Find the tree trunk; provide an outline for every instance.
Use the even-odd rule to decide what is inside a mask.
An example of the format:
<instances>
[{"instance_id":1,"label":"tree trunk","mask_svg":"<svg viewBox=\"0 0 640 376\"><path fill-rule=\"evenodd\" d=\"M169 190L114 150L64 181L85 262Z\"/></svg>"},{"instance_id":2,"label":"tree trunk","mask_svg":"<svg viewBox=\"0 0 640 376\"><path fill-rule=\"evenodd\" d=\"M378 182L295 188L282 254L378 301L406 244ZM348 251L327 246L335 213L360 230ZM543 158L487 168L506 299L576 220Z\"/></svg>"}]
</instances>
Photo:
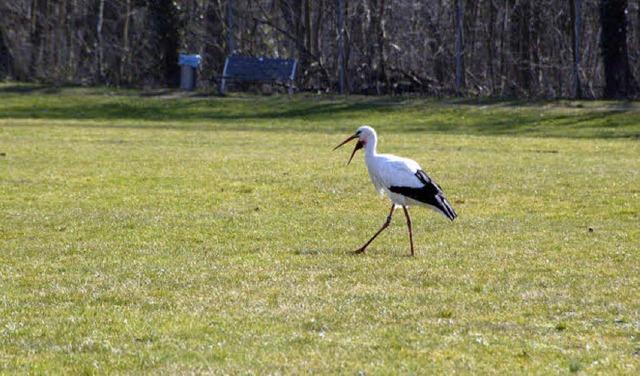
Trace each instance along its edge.
<instances>
[{"instance_id":1,"label":"tree trunk","mask_svg":"<svg viewBox=\"0 0 640 376\"><path fill-rule=\"evenodd\" d=\"M582 93L579 75L580 51L580 34L581 12L581 0L570 0L570 12L573 28L572 26L571 32L573 51L573 76L574 98L578 99L582 98Z\"/></svg>"},{"instance_id":2,"label":"tree trunk","mask_svg":"<svg viewBox=\"0 0 640 376\"><path fill-rule=\"evenodd\" d=\"M131 56L130 49L130 30L131 8L131 0L125 0L126 8L124 18L125 16L122 32L122 50L120 59L119 76L119 80L121 84L126 83L130 83L129 73L127 73L130 65Z\"/></svg>"},{"instance_id":3,"label":"tree trunk","mask_svg":"<svg viewBox=\"0 0 640 376\"><path fill-rule=\"evenodd\" d=\"M428 32L429 40L427 43L429 55L426 60L431 60L430 66L432 67L433 71L434 80L437 86L436 91L440 92L445 85L445 83L448 79L446 72L447 70L447 58L444 54L444 49L441 48L443 41L442 30L438 27L436 18L432 16L429 12L426 12L426 18L425 22Z\"/></svg>"},{"instance_id":4,"label":"tree trunk","mask_svg":"<svg viewBox=\"0 0 640 376\"><path fill-rule=\"evenodd\" d=\"M389 76L387 70L387 59L385 51L386 40L385 19L385 0L378 0L379 2L376 11L377 15L375 18L375 24L374 26L376 30L377 40L377 52L379 59L379 65L378 63L379 71L378 76L380 81L384 83L384 89L381 91L387 94L391 92L391 85Z\"/></svg>"},{"instance_id":5,"label":"tree trunk","mask_svg":"<svg viewBox=\"0 0 640 376\"><path fill-rule=\"evenodd\" d=\"M455 0L455 17L456 23L455 21L457 35L456 42L456 74L455 87L456 95L461 95L461 91L464 85L462 56L463 46L463 0Z\"/></svg>"},{"instance_id":6,"label":"tree trunk","mask_svg":"<svg viewBox=\"0 0 640 376\"><path fill-rule=\"evenodd\" d=\"M99 5L96 29L96 81L99 83L104 83L105 79L104 72L103 39L102 30L104 22L104 0L100 0Z\"/></svg>"},{"instance_id":7,"label":"tree trunk","mask_svg":"<svg viewBox=\"0 0 640 376\"><path fill-rule=\"evenodd\" d=\"M175 87L178 85L180 76L180 68L178 64L179 32L178 34L178 15L172 0L149 0L148 5L151 15L151 20L153 27L154 35L151 42L155 44L158 48L157 64L158 70L162 83L170 87Z\"/></svg>"},{"instance_id":8,"label":"tree trunk","mask_svg":"<svg viewBox=\"0 0 640 376\"><path fill-rule=\"evenodd\" d=\"M530 31L531 4L528 2L519 2L512 0L512 16L510 32L510 39L511 43L510 48L513 59L513 80L515 84L515 88L518 95L530 95L532 85L532 81L530 37L531 29Z\"/></svg>"},{"instance_id":9,"label":"tree trunk","mask_svg":"<svg viewBox=\"0 0 640 376\"><path fill-rule=\"evenodd\" d=\"M208 2L205 11L205 34L207 37L203 42L203 70L207 71L219 76L223 74L224 60L229 50L228 41L228 31L225 31L225 14L226 6L219 1Z\"/></svg>"},{"instance_id":10,"label":"tree trunk","mask_svg":"<svg viewBox=\"0 0 640 376\"><path fill-rule=\"evenodd\" d=\"M311 82L309 75L309 68L315 59L312 33L313 31L311 23L312 19L311 15L312 11L311 2L308 0L280 0L281 13L286 24L288 32L292 37L295 51L291 51L290 54L294 53L298 60L299 70L298 81L303 84Z\"/></svg>"},{"instance_id":11,"label":"tree trunk","mask_svg":"<svg viewBox=\"0 0 640 376\"><path fill-rule=\"evenodd\" d=\"M617 99L628 98L635 94L636 89L636 85L630 69L627 46L627 27L625 13L627 6L627 0L601 0L600 5L600 20L602 29L601 46L601 53L603 58L605 79L605 86L603 96L608 99Z\"/></svg>"},{"instance_id":12,"label":"tree trunk","mask_svg":"<svg viewBox=\"0 0 640 376\"><path fill-rule=\"evenodd\" d=\"M2 19L0 17L0 80L4 79L13 75L14 71L14 59L9 46L8 40L5 36L5 25Z\"/></svg>"},{"instance_id":13,"label":"tree trunk","mask_svg":"<svg viewBox=\"0 0 640 376\"><path fill-rule=\"evenodd\" d=\"M488 35L486 39L487 58L487 74L486 78L489 89L489 95L493 95L495 91L494 65L495 53L494 33L495 11L495 7L493 3L493 0L489 0L488 10L489 14Z\"/></svg>"},{"instance_id":14,"label":"tree trunk","mask_svg":"<svg viewBox=\"0 0 640 376\"><path fill-rule=\"evenodd\" d=\"M508 75L507 70L507 60L506 45L508 41L508 37L509 35L507 31L509 27L509 17L512 7L510 7L511 0L504 0L503 18L501 22L500 39L500 65L499 69L500 75L500 87L501 95L505 95L509 93L509 84L507 78Z\"/></svg>"},{"instance_id":15,"label":"tree trunk","mask_svg":"<svg viewBox=\"0 0 640 376\"><path fill-rule=\"evenodd\" d=\"M42 54L42 47L44 28L44 21L46 5L45 0L32 0L31 5L30 43L29 79L34 80L39 77L42 64L41 58Z\"/></svg>"}]
</instances>

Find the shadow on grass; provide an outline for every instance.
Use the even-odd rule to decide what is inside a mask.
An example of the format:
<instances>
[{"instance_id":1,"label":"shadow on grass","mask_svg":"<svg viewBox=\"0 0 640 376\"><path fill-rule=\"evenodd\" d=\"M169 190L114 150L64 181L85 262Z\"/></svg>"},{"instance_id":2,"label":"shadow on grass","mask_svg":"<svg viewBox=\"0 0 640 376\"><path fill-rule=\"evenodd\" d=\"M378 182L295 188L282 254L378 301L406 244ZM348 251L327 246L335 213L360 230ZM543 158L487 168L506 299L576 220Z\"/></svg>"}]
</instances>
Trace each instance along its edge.
<instances>
[{"instance_id":1,"label":"shadow on grass","mask_svg":"<svg viewBox=\"0 0 640 376\"><path fill-rule=\"evenodd\" d=\"M25 119L70 120L69 126L83 127L88 126L76 121L88 120L97 121L90 126L103 127L201 130L205 129L295 131L351 131L355 119L361 119L360 124L384 125L387 131L406 132L432 132L452 134L566 137L573 138L640 138L640 113L636 102L571 102L570 106L561 101L506 101L470 99L435 100L398 97L352 97L297 95L290 99L285 96L260 97L253 96L205 97L196 93L187 93L165 90L151 92L125 91L110 91L106 89L64 88L30 85L0 86L0 119Z\"/></svg>"},{"instance_id":2,"label":"shadow on grass","mask_svg":"<svg viewBox=\"0 0 640 376\"><path fill-rule=\"evenodd\" d=\"M373 111L390 111L402 103L402 99L384 98L369 98L355 101L347 99L301 97L290 100L286 97L204 97L200 95L173 95L175 91L164 91L142 92L134 96L127 93L80 95L58 95L60 90L40 88L29 86L0 87L0 99L3 93L25 94L20 100L16 99L9 103L0 104L0 119L98 120L128 120L188 122L200 121L235 122L243 120L306 119L326 119L331 116L340 117L345 113L352 114Z\"/></svg>"},{"instance_id":3,"label":"shadow on grass","mask_svg":"<svg viewBox=\"0 0 640 376\"><path fill-rule=\"evenodd\" d=\"M48 94L48 95L61 93L61 89L58 87L50 85L29 85L26 84L22 85L0 85L0 94L38 94Z\"/></svg>"},{"instance_id":4,"label":"shadow on grass","mask_svg":"<svg viewBox=\"0 0 640 376\"><path fill-rule=\"evenodd\" d=\"M154 103L149 101L134 103L103 103L99 104L83 103L55 105L57 104L35 107L30 105L6 107L0 114L0 118L28 119L75 120L127 120L176 121L194 121L211 120L222 121L284 119L323 117L330 115L340 116L340 112L358 112L367 111L371 109L384 110L384 106L372 104L333 104L319 103L312 105L298 104L291 108L239 108L236 104L233 109L221 102L202 103L186 102L182 103L173 100L169 103ZM245 104L241 107L250 107Z\"/></svg>"}]
</instances>

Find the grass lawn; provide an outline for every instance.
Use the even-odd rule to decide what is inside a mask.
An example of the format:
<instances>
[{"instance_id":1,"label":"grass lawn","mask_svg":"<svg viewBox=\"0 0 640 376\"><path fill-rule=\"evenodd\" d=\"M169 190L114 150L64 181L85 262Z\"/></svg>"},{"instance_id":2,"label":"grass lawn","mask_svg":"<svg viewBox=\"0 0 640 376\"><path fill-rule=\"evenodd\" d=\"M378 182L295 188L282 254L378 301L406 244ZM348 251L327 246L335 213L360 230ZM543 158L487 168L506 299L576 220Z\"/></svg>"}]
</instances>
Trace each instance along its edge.
<instances>
[{"instance_id":1,"label":"grass lawn","mask_svg":"<svg viewBox=\"0 0 640 376\"><path fill-rule=\"evenodd\" d=\"M632 102L505 102L378 97L256 97L234 94L226 98L176 94L28 86L0 85L0 373L107 374L119 373L340 374L568 374L639 374L640 365L640 104ZM364 123L378 130L380 151L414 158L437 181L460 216L454 223L424 208L412 208L416 257L412 258L403 214L398 211L391 225L361 256L348 254L363 244L387 218L388 198L376 196L360 154L347 166L350 148L331 150Z\"/></svg>"}]
</instances>

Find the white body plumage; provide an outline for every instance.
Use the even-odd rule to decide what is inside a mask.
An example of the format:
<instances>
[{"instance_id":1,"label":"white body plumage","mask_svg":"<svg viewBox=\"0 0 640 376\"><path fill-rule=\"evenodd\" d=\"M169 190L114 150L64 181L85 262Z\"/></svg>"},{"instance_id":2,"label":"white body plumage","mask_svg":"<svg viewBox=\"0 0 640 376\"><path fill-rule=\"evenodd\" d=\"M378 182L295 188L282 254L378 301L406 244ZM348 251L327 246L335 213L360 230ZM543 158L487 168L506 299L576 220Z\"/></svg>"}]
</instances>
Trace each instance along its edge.
<instances>
[{"instance_id":1,"label":"white body plumage","mask_svg":"<svg viewBox=\"0 0 640 376\"><path fill-rule=\"evenodd\" d=\"M414 254L411 224L411 220L406 207L415 205L428 207L442 214L452 221L458 216L445 197L441 189L421 168L418 163L413 160L389 154L377 154L377 135L374 129L368 126L362 126L351 136L338 146L334 150L352 140L357 139L358 141L348 163L350 163L357 150L364 148L364 159L373 185L380 193L385 192L393 203L390 214L382 228L362 247L355 252L362 253L368 245L390 222L395 206L401 206L404 210L410 235L412 255Z\"/></svg>"},{"instance_id":2,"label":"white body plumage","mask_svg":"<svg viewBox=\"0 0 640 376\"><path fill-rule=\"evenodd\" d=\"M377 135L373 127L363 126L358 129L359 135L359 141L364 149L364 159L373 184L378 191L386 193L393 203L400 206L425 206L439 212L453 220L456 216L454 211L450 207L439 186L427 176L416 161L390 154L377 154Z\"/></svg>"}]
</instances>

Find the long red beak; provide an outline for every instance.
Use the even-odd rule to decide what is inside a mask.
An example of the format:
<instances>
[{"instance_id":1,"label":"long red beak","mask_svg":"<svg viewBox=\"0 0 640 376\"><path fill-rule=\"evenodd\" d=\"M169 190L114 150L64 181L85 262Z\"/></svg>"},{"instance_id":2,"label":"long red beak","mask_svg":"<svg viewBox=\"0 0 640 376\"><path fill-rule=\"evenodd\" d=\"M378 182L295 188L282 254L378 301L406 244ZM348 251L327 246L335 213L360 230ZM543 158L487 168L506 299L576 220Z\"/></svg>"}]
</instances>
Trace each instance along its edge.
<instances>
[{"instance_id":1,"label":"long red beak","mask_svg":"<svg viewBox=\"0 0 640 376\"><path fill-rule=\"evenodd\" d=\"M361 149L363 146L362 141L358 140L347 164L351 164L350 163L355 154L357 150ZM359 138L358 137L354 135L349 137L344 141L333 149L334 150L338 149L339 148L354 139L355 139Z\"/></svg>"}]
</instances>

